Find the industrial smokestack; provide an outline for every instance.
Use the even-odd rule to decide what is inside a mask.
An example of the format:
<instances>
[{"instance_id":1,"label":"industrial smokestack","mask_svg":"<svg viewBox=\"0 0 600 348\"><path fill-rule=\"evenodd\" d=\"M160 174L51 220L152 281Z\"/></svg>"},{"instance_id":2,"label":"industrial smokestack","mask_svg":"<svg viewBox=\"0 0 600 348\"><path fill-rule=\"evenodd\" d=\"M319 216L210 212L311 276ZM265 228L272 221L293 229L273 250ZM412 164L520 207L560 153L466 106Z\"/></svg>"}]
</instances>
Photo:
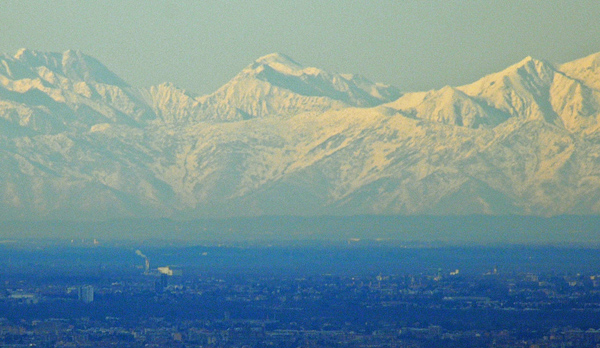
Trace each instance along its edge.
<instances>
[{"instance_id":1,"label":"industrial smokestack","mask_svg":"<svg viewBox=\"0 0 600 348\"><path fill-rule=\"evenodd\" d=\"M136 250L135 254L145 259L145 269L144 274L148 274L149 272L150 265L148 257L141 252L140 250Z\"/></svg>"}]
</instances>

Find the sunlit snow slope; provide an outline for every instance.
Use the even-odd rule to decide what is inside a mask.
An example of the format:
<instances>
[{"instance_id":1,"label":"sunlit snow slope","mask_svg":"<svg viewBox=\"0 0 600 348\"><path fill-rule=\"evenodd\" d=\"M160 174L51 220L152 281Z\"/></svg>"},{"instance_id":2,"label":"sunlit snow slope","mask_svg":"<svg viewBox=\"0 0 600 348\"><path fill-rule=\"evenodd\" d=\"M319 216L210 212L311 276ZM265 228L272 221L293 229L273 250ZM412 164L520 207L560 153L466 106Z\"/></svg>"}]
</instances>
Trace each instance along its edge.
<instances>
[{"instance_id":1,"label":"sunlit snow slope","mask_svg":"<svg viewBox=\"0 0 600 348\"><path fill-rule=\"evenodd\" d=\"M213 94L198 96L168 83L148 88L133 88L93 58L75 50L54 54L21 49L17 54L0 56L0 216L1 220L62 219L81 220L147 216L181 218L195 218L211 216L405 214L520 214L543 215L600 213L600 54L559 65L529 58L468 85L402 95L396 88L373 82L359 75L339 74L303 66L283 54L272 54L259 58Z\"/></svg>"}]
</instances>

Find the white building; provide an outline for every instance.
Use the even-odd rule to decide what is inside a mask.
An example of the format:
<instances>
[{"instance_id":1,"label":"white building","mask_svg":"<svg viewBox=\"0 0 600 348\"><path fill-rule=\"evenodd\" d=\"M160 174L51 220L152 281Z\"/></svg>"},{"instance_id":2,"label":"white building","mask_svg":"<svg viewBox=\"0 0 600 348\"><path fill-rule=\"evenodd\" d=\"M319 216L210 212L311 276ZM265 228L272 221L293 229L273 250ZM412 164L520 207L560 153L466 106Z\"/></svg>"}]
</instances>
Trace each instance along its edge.
<instances>
[{"instance_id":1,"label":"white building","mask_svg":"<svg viewBox=\"0 0 600 348\"><path fill-rule=\"evenodd\" d=\"M78 288L78 298L79 300L84 302L85 303L89 303L93 302L94 298L94 290L93 286L89 285L85 285Z\"/></svg>"}]
</instances>

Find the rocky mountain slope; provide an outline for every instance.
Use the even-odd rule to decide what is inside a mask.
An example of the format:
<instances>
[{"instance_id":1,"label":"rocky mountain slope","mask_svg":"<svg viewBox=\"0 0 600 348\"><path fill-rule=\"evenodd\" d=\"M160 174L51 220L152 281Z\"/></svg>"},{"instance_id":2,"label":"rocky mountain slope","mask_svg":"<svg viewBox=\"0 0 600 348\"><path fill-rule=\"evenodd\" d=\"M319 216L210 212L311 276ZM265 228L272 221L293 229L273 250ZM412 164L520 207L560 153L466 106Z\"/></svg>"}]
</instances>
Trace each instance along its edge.
<instances>
[{"instance_id":1,"label":"rocky mountain slope","mask_svg":"<svg viewBox=\"0 0 600 348\"><path fill-rule=\"evenodd\" d=\"M157 217L190 218L216 216L398 214L522 214L529 215L596 214L600 213L600 54L559 65L528 58L499 72L468 85L424 92L401 94L396 88L372 82L361 76L331 73L301 65L278 53L259 58L213 94L200 97L167 83L145 89L130 86L96 60L80 52L50 53L22 50L14 56L0 55L0 220L62 219L95 220L124 217Z\"/></svg>"}]
</instances>

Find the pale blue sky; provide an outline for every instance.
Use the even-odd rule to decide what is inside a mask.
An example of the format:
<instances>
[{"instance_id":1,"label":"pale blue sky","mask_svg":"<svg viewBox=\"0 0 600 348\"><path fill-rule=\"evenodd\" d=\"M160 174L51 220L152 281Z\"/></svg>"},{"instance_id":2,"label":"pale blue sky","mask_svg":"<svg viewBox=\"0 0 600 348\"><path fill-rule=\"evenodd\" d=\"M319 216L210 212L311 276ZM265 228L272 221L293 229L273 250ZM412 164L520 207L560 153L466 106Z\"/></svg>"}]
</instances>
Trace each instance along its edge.
<instances>
[{"instance_id":1,"label":"pale blue sky","mask_svg":"<svg viewBox=\"0 0 600 348\"><path fill-rule=\"evenodd\" d=\"M97 58L127 81L136 86L147 86L167 81L198 93L211 93L258 57L273 52L285 53L304 65L318 67L337 72L360 73L373 80L395 85L404 91L424 90L468 83L484 75L501 69L529 55L553 62L564 62L600 51L600 0L542 1L374 1L307 1L214 1L182 0L178 1L130 0L79 1L67 0L30 1L26 0L2 0L0 7L0 52L14 54L21 47L46 51L64 51L68 49L78 49Z\"/></svg>"}]
</instances>

